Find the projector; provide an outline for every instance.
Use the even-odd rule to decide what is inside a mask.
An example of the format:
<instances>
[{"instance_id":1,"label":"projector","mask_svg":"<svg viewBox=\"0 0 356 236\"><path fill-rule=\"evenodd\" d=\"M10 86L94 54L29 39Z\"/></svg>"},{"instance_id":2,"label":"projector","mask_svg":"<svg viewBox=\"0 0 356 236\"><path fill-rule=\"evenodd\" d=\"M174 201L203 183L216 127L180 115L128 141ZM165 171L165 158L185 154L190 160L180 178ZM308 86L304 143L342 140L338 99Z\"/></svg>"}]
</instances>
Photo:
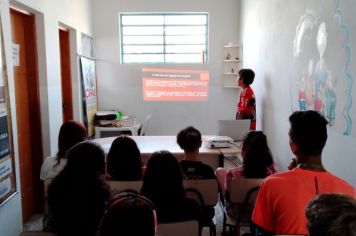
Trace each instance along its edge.
<instances>
[{"instance_id":1,"label":"projector","mask_svg":"<svg viewBox=\"0 0 356 236\"><path fill-rule=\"evenodd\" d=\"M205 143L206 147L211 148L227 148L231 147L231 143L233 143L233 139L227 136L208 136L210 137L205 137L203 138Z\"/></svg>"}]
</instances>

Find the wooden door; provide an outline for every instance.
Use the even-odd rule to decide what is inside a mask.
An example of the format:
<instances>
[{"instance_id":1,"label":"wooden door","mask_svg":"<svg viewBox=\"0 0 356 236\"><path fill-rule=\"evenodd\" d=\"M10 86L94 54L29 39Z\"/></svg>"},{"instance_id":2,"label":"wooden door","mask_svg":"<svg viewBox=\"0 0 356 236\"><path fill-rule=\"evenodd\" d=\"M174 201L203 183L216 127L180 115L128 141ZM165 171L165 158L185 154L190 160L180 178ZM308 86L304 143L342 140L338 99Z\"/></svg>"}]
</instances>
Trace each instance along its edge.
<instances>
[{"instance_id":1,"label":"wooden door","mask_svg":"<svg viewBox=\"0 0 356 236\"><path fill-rule=\"evenodd\" d=\"M59 29L60 54L61 70L61 74L62 96L62 105L63 111L62 109L63 122L68 120L72 120L73 118L72 92L71 70L70 63L70 35L68 30L63 29Z\"/></svg>"},{"instance_id":2,"label":"wooden door","mask_svg":"<svg viewBox=\"0 0 356 236\"><path fill-rule=\"evenodd\" d=\"M40 115L39 88L37 60L36 38L35 33L35 16L29 15L11 9L10 14L11 18L12 38L14 51L18 51L18 60L14 59L14 76L17 122L20 174L22 207L23 217L23 223L27 222L32 215L39 212L42 212L44 199L43 194L43 183L39 180L40 169L43 159L41 125Z\"/></svg>"}]
</instances>

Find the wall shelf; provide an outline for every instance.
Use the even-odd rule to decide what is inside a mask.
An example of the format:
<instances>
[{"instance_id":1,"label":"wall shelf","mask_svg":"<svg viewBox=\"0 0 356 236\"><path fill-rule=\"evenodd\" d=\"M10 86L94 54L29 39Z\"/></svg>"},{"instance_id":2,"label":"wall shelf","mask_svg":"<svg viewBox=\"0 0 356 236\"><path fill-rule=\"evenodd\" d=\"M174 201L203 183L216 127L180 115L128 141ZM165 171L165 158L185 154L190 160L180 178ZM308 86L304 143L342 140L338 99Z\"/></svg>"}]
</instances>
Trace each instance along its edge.
<instances>
[{"instance_id":1,"label":"wall shelf","mask_svg":"<svg viewBox=\"0 0 356 236\"><path fill-rule=\"evenodd\" d=\"M223 61L223 67L222 84L224 88L238 88L236 79L238 74L238 71L241 69L242 65L242 49L241 45L230 43L229 44L224 46L223 49L224 56Z\"/></svg>"}]
</instances>

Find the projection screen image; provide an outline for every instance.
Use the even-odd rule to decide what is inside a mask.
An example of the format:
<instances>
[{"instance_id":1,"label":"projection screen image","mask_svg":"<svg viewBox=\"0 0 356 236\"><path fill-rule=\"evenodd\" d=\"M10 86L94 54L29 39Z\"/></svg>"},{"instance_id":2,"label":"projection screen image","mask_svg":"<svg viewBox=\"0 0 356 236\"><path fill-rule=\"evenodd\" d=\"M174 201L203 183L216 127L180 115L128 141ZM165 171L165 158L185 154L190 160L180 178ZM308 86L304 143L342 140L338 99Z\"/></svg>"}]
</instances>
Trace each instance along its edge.
<instances>
[{"instance_id":1,"label":"projection screen image","mask_svg":"<svg viewBox=\"0 0 356 236\"><path fill-rule=\"evenodd\" d=\"M144 101L182 101L180 102L188 101L192 101L203 102L208 100L209 78L209 74L207 71L195 70L188 70L166 69L146 68L142 68L143 78L143 97Z\"/></svg>"}]
</instances>

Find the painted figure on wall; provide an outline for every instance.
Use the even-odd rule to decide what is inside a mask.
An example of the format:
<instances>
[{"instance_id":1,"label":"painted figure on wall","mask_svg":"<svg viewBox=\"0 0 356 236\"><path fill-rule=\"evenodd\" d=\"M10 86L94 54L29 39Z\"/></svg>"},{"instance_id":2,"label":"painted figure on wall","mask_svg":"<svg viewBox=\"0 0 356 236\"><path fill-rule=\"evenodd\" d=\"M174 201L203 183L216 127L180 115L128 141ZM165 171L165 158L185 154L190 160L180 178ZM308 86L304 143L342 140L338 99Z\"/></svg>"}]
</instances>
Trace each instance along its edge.
<instances>
[{"instance_id":1,"label":"painted figure on wall","mask_svg":"<svg viewBox=\"0 0 356 236\"><path fill-rule=\"evenodd\" d=\"M335 119L336 100L337 101L336 95L334 89L334 81L333 75L331 71L329 71L328 74L326 82L325 98L326 102L326 116L329 122L329 125L332 126L334 125Z\"/></svg>"},{"instance_id":2,"label":"painted figure on wall","mask_svg":"<svg viewBox=\"0 0 356 236\"><path fill-rule=\"evenodd\" d=\"M305 72L303 72L300 78L299 85L298 102L299 100L299 109L303 111L307 110L306 96L305 92L306 84L306 80L305 76L306 76Z\"/></svg>"},{"instance_id":3,"label":"painted figure on wall","mask_svg":"<svg viewBox=\"0 0 356 236\"><path fill-rule=\"evenodd\" d=\"M327 46L327 35L325 22L322 22L319 26L316 43L319 54L319 60L316 65L315 74L315 99L314 110L324 113L324 105L323 100L325 100L324 96L325 92L325 85L328 72L328 69L324 57Z\"/></svg>"},{"instance_id":4,"label":"painted figure on wall","mask_svg":"<svg viewBox=\"0 0 356 236\"><path fill-rule=\"evenodd\" d=\"M308 65L308 73L306 78L305 89L305 95L307 107L307 109L311 109L315 101L315 85L313 75L314 67L313 69L314 63L315 62L311 59L310 58Z\"/></svg>"},{"instance_id":5,"label":"painted figure on wall","mask_svg":"<svg viewBox=\"0 0 356 236\"><path fill-rule=\"evenodd\" d=\"M340 2L336 0L334 2L330 1L323 3L322 7L317 4L310 3L304 13L300 18L296 28L294 41L293 62L290 75L291 83L290 82L291 106L292 111L303 110L315 110L321 112L328 120L330 126L346 135L350 135L352 130L352 119L351 115L352 105L352 90L353 80L351 70L352 48L350 44L350 38L349 29L345 22Z\"/></svg>"}]
</instances>

